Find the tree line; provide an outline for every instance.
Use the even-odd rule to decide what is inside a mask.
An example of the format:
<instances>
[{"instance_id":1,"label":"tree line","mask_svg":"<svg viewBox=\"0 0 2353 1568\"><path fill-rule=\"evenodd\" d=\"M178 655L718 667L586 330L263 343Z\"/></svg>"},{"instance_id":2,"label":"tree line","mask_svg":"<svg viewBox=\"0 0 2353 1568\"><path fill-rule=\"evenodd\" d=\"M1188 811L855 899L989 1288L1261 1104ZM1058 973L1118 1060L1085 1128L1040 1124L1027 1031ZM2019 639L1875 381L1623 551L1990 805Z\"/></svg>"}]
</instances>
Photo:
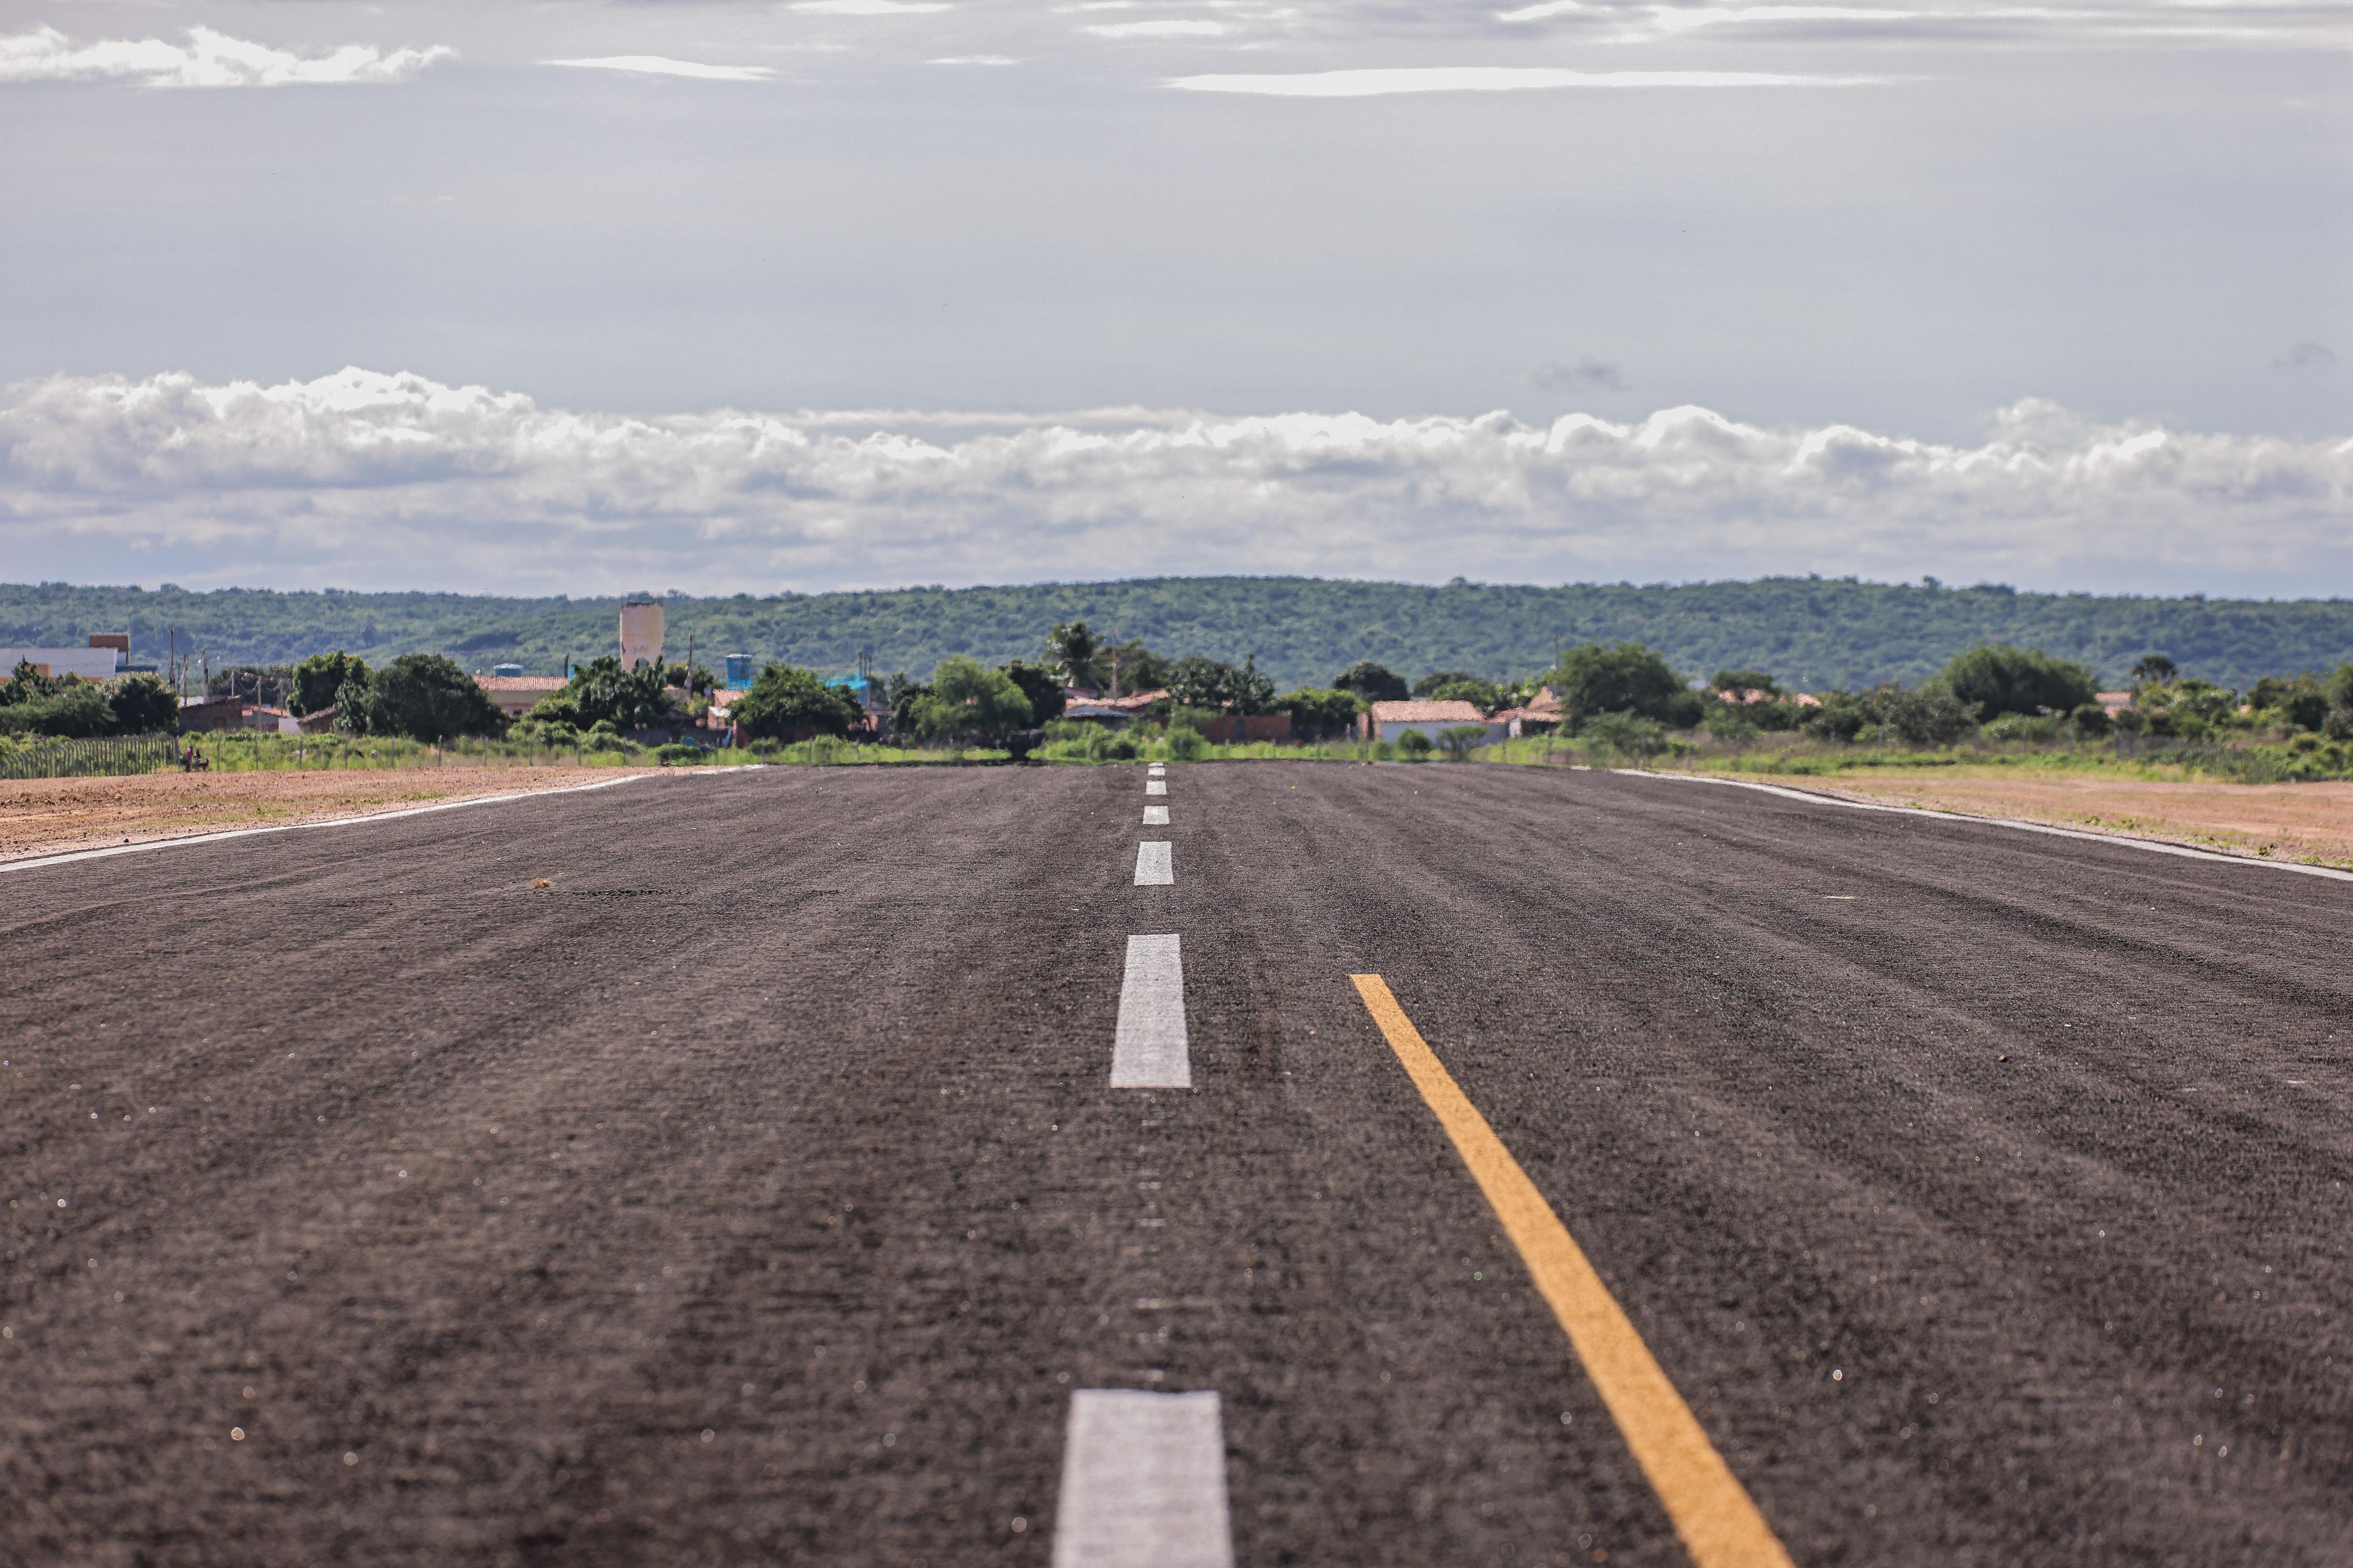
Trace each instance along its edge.
<instances>
[{"instance_id":1,"label":"tree line","mask_svg":"<svg viewBox=\"0 0 2353 1568\"><path fill-rule=\"evenodd\" d=\"M930 743L1005 745L1021 735L1057 740L1095 731L1063 721L1067 689L1159 694L1136 716L1166 730L1198 731L1204 720L1286 712L1294 740L1321 741L1346 733L1371 702L1409 698L1469 702L1484 716L1524 707L1549 688L1567 732L1592 731L1630 749L1664 731L1702 731L1724 738L1787 731L1836 742L1869 740L1941 747L1985 728L2022 738L2099 738L2113 727L2194 740L2263 729L2353 742L2353 661L2324 672L2261 676L2242 691L2184 670L2168 654L2145 653L2130 665L2133 701L2112 716L2090 666L2043 650L1988 642L1965 649L1915 686L1894 681L1802 694L1765 667L1723 667L1704 680L1686 678L1658 649L1637 640L1580 643L1533 675L1494 679L1463 668L1434 668L1411 682L1377 660L1358 659L1320 684L1282 691L1250 656L1236 663L1197 653L1170 657L1140 639L1102 637L1082 619L1056 623L1028 655L993 667L965 654L946 655L921 680L901 670L872 693L895 734ZM377 667L340 649L273 670L222 671L213 681L233 690L247 675L280 681L297 715L332 710L338 732L429 740L505 734L511 721L465 668L440 655L403 654ZM707 667L680 663L625 669L609 655L575 667L569 679L522 718L526 734L556 746L690 724L703 715L718 679ZM101 736L174 728L177 699L152 674L100 681L46 677L22 663L0 690L0 732ZM806 666L770 663L732 706L732 720L748 740L852 735L871 722L860 697Z\"/></svg>"},{"instance_id":2,"label":"tree line","mask_svg":"<svg viewBox=\"0 0 2353 1568\"><path fill-rule=\"evenodd\" d=\"M1808 576L1681 584L1417 584L1283 577L1201 577L845 593L663 596L674 644L826 670L869 665L928 675L937 658L960 654L995 668L1034 655L1039 627L1082 620L1132 645L1182 648L1238 667L1250 658L1283 690L1325 686L1333 673L1364 658L1405 671L1470 670L1490 680L1549 666L1567 647L1640 640L1683 670L1766 667L1804 690L1862 689L1892 679L1916 686L1978 643L2042 648L2119 683L2140 654L2159 648L2208 679L2243 689L2266 672L2331 668L2353 657L2353 601L2146 597L2018 592L1999 584L1882 584ZM382 665L401 653L438 652L471 666L509 659L547 675L611 645L619 599L221 589L207 591L0 584L0 645L79 646L90 631L129 630L140 650L198 647L220 664L287 665L338 647Z\"/></svg>"}]
</instances>

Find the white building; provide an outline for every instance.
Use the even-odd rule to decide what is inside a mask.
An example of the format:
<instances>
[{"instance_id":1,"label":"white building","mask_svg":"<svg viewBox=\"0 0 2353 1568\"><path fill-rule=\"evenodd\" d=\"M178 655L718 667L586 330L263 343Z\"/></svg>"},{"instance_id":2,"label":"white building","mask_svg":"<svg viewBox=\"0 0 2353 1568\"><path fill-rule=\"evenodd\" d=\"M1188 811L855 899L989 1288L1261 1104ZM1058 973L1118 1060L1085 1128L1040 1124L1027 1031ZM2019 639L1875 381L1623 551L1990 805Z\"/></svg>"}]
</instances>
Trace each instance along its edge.
<instances>
[{"instance_id":1,"label":"white building","mask_svg":"<svg viewBox=\"0 0 2353 1568\"><path fill-rule=\"evenodd\" d=\"M0 681L10 678L19 662L31 662L37 673L57 679L69 674L91 680L111 679L125 660L120 648L108 646L87 647L0 647Z\"/></svg>"},{"instance_id":2,"label":"white building","mask_svg":"<svg viewBox=\"0 0 2353 1568\"><path fill-rule=\"evenodd\" d=\"M1360 721L1366 739L1394 742L1409 731L1418 731L1435 742L1447 730L1474 726L1485 731L1482 745L1504 737L1507 726L1491 720L1467 700L1388 700L1373 702Z\"/></svg>"}]
</instances>

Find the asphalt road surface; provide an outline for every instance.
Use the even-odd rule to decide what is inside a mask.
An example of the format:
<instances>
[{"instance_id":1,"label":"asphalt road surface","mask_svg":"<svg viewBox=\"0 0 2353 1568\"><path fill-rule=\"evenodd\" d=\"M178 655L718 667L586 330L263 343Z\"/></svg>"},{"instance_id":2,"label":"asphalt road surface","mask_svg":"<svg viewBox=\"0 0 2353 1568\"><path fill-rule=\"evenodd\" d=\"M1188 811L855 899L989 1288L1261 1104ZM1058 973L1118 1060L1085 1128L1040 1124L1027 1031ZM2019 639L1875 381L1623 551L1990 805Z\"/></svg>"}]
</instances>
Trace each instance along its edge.
<instances>
[{"instance_id":1,"label":"asphalt road surface","mask_svg":"<svg viewBox=\"0 0 2353 1568\"><path fill-rule=\"evenodd\" d=\"M1690 1563L1672 1479L1645 1468L1511 1231L1351 976L1374 974L1538 1196L1515 1225L1556 1224L1795 1564L2343 1564L2353 1561L2353 884L1685 783L1491 767L1245 764L1170 768L1167 826L1144 826L1145 768L749 771L0 872L0 1562L26 1564L1128 1564L1157 1529L1162 1563L1449 1565ZM1189 1088L1112 1087L1114 1045L1147 1079L1181 1062ZM1167 841L1172 881L1138 885L1143 841Z\"/></svg>"}]
</instances>

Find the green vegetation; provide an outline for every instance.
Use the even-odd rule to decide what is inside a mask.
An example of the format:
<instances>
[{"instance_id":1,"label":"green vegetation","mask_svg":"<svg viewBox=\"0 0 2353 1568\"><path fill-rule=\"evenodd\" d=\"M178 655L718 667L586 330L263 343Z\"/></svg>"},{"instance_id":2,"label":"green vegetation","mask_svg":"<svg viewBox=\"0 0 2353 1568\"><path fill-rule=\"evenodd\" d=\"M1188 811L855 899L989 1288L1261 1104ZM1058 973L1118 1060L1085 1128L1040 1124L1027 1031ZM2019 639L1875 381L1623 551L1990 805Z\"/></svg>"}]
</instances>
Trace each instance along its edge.
<instances>
[{"instance_id":1,"label":"green vegetation","mask_svg":"<svg viewBox=\"0 0 2353 1568\"><path fill-rule=\"evenodd\" d=\"M1406 700L1411 693L1404 679L1384 666L1371 660L1359 660L1334 678L1331 683L1333 688L1351 693L1367 704L1376 701Z\"/></svg>"},{"instance_id":2,"label":"green vegetation","mask_svg":"<svg viewBox=\"0 0 2353 1568\"><path fill-rule=\"evenodd\" d=\"M602 727L611 731L650 729L666 724L677 717L676 700L668 692L667 672L641 663L637 668L624 670L617 655L607 655L575 668L566 686L542 700L523 716L525 722L545 727L561 726L584 732Z\"/></svg>"},{"instance_id":3,"label":"green vegetation","mask_svg":"<svg viewBox=\"0 0 2353 1568\"><path fill-rule=\"evenodd\" d=\"M2011 714L2067 713L2094 701L2096 687L2092 672L2080 663L2058 658L2038 650L1981 644L1956 657L1940 675L1941 684L1981 722Z\"/></svg>"},{"instance_id":4,"label":"green vegetation","mask_svg":"<svg viewBox=\"0 0 2353 1568\"><path fill-rule=\"evenodd\" d=\"M1290 692L1277 700L1277 708L1291 714L1293 737L1307 742L1345 735L1365 708L1354 692L1343 689L1305 688Z\"/></svg>"},{"instance_id":5,"label":"green vegetation","mask_svg":"<svg viewBox=\"0 0 2353 1568\"><path fill-rule=\"evenodd\" d=\"M1208 711L1221 710L1247 716L1268 713L1277 708L1274 681L1258 670L1254 656L1239 668L1196 653L1178 659L1169 671L1166 683L1172 700L1179 706Z\"/></svg>"},{"instance_id":6,"label":"green vegetation","mask_svg":"<svg viewBox=\"0 0 2353 1568\"><path fill-rule=\"evenodd\" d=\"M1028 699L1009 676L964 656L951 656L935 668L929 692L915 703L913 711L914 731L922 737L960 749L966 744L1001 745L1015 732L1028 728L1032 718Z\"/></svg>"},{"instance_id":7,"label":"green vegetation","mask_svg":"<svg viewBox=\"0 0 2353 1568\"><path fill-rule=\"evenodd\" d=\"M1549 679L1571 723L1597 714L1627 714L1685 728L1699 723L1705 711L1704 698L1686 689L1682 679L1662 656L1640 643L1626 640L1609 647L1595 642L1567 650Z\"/></svg>"},{"instance_id":8,"label":"green vegetation","mask_svg":"<svg viewBox=\"0 0 2353 1568\"><path fill-rule=\"evenodd\" d=\"M2163 752L2184 766L2301 778L2345 775L2353 726L2353 605L2104 599L1793 580L1651 588L1422 588L1286 579L1201 579L1025 588L670 602L672 637L754 651L864 625L911 668L885 681L893 733L963 756L976 750L1077 762L1258 756L1261 746L1210 743L1226 716L1288 713L1293 742L1267 755L1516 760L1528 747L1477 748L1468 731L1363 745L1351 731L1366 702L1408 696L1463 700L1492 715L1549 686L1562 703L1561 731L1540 744L1624 760L1773 757L1775 767L1841 767L1852 755L1985 755L1987 748L2120 756ZM0 590L0 614L90 610L90 625L141 625L132 610L186 612L183 634L233 610L251 664L215 663L211 685L237 694L279 689L299 712L334 707L339 740L473 740L558 752L635 755L623 741L702 714L711 671L680 665L625 671L610 654L584 663L502 742L506 721L459 661L428 652L401 652L375 666L348 648L387 649L386 623L416 629L422 616L515 611L514 628L448 639L450 647L526 659L525 624L610 646L612 602L469 600L430 595L143 594L55 586ZM773 658L733 710L754 754L913 755L871 745L861 705L818 673L835 659ZM92 738L171 724L177 707L152 677L99 684L29 677L0 686L0 732ZM1124 733L1061 718L1063 682L1105 690L1166 690ZM313 641L295 662L268 643L301 610L303 637L357 616L356 637ZM64 643L78 627L0 623L0 635ZM1552 637L1579 617L1626 626L1562 647ZM1820 663L1841 647L1870 678L1820 679ZM2135 700L2112 716L2096 693L2129 676ZM2041 623L2063 636L2014 642L2002 628ZM1490 654L1535 643L1552 662ZM905 614L891 631L871 618L892 605ZM2192 651L2198 638L2224 651L2212 662ZM297 743L341 758L324 737ZM694 747L656 760L700 761Z\"/></svg>"},{"instance_id":9,"label":"green vegetation","mask_svg":"<svg viewBox=\"0 0 2353 1568\"><path fill-rule=\"evenodd\" d=\"M162 681L153 675L137 674L104 681L91 681L70 676L52 678L37 674L28 662L20 662L0 689L0 733L62 738L85 738L165 731L177 728L177 700Z\"/></svg>"},{"instance_id":10,"label":"green vegetation","mask_svg":"<svg viewBox=\"0 0 2353 1568\"><path fill-rule=\"evenodd\" d=\"M350 731L434 742L462 736L495 736L504 732L508 720L471 676L455 662L437 655L409 654L396 658L361 689L356 679L347 679L338 697L352 706L339 706L337 723Z\"/></svg>"},{"instance_id":11,"label":"green vegetation","mask_svg":"<svg viewBox=\"0 0 2353 1568\"><path fill-rule=\"evenodd\" d=\"M750 689L738 698L728 712L744 736L754 739L807 740L819 736L844 737L865 719L861 708L844 689L825 685L816 672L796 666L771 665L759 673Z\"/></svg>"},{"instance_id":12,"label":"green vegetation","mask_svg":"<svg viewBox=\"0 0 2353 1568\"><path fill-rule=\"evenodd\" d=\"M1282 689L1328 684L1368 697L1405 696L1404 690L1367 691L1334 676L1362 660L1398 670L1470 671L1487 680L1548 666L1557 646L1639 640L1683 670L1761 668L1796 689L1860 689L1892 679L1915 684L1980 642L2041 648L2120 687L2138 658L2155 651L2221 684L2242 688L2266 673L2331 668L2353 657L2353 601L2124 597L1802 578L1683 584L1422 585L1276 577L1231 577L665 600L670 643L831 671L850 668L868 652L880 668L926 672L944 656L961 653L992 665L1037 657L1043 628L1075 622L1120 629L1123 691L1166 684L1142 655L1145 644L1239 664L1250 656ZM401 652L442 652L473 668L509 659L543 675L614 649L618 599L92 587L53 584L0 585L0 644L81 645L90 631L128 630L142 654L202 649L221 665L287 665L342 647L379 664ZM1088 686L1109 689L1105 637L1090 654Z\"/></svg>"},{"instance_id":13,"label":"green vegetation","mask_svg":"<svg viewBox=\"0 0 2353 1568\"><path fill-rule=\"evenodd\" d=\"M1477 750L1489 741L1489 731L1485 725L1464 725L1449 728L1440 731L1436 738L1438 745L1449 763L1461 763L1470 761Z\"/></svg>"}]
</instances>

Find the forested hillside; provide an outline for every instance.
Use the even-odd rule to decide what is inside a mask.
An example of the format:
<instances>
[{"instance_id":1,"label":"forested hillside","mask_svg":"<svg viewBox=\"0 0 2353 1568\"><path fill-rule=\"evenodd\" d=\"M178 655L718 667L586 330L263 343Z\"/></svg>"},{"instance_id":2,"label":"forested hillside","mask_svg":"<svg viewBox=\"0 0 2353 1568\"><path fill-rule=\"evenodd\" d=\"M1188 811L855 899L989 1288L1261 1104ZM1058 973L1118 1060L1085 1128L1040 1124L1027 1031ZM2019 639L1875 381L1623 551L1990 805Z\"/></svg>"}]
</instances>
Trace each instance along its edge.
<instances>
[{"instance_id":1,"label":"forested hillside","mask_svg":"<svg viewBox=\"0 0 2353 1568\"><path fill-rule=\"evenodd\" d=\"M2137 655L2162 651L2195 676L2242 686L2262 674L2327 668L2353 658L2353 602L2132 598L1800 578L1669 585L1420 585L1302 578L1225 577L666 600L670 655L742 653L833 670L853 667L863 651L879 670L923 673L945 654L966 653L990 662L1036 655L1044 631L1074 617L1172 655L1198 652L1233 661L1253 654L1282 685L1321 684L1356 659L1374 658L1410 675L1438 668L1514 674L1548 666L1556 641L1640 639L1663 651L1679 668L1699 675L1727 666L1760 668L1808 690L1922 678L1978 640L2008 641L2087 661L2105 680L2117 680ZM215 663L280 663L342 647L377 662L406 651L445 651L472 668L518 661L538 674L615 649L618 600L246 590L195 591L46 584L0 586L0 644L80 644L91 631L129 629L140 655L163 656L170 631Z\"/></svg>"}]
</instances>

